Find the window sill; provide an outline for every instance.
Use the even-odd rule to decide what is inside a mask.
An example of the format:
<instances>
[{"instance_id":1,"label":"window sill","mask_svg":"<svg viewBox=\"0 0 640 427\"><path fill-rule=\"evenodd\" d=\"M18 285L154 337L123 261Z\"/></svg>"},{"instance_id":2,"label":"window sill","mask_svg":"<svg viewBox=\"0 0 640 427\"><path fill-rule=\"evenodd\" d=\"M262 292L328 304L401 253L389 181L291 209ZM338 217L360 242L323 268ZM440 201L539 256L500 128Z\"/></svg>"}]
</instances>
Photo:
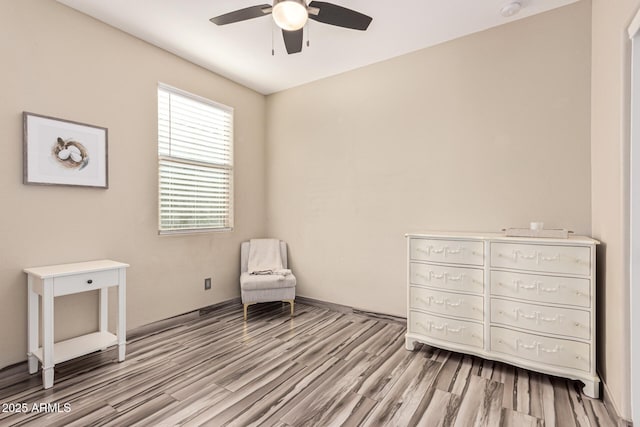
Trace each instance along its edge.
<instances>
[{"instance_id":1,"label":"window sill","mask_svg":"<svg viewBox=\"0 0 640 427\"><path fill-rule=\"evenodd\" d=\"M232 226L228 228L219 228L197 229L173 230L162 231L162 230L158 231L158 236L181 236L198 234L213 233L218 233L231 232L234 230Z\"/></svg>"}]
</instances>

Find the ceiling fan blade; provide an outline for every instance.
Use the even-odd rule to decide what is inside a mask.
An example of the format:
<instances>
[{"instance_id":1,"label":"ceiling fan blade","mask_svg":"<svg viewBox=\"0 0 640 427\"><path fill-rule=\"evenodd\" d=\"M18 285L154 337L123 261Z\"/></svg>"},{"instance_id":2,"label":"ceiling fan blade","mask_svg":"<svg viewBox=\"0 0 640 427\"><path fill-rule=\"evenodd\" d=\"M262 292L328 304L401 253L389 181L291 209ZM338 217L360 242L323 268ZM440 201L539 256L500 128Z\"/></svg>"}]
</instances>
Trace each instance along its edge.
<instances>
[{"instance_id":1,"label":"ceiling fan blade","mask_svg":"<svg viewBox=\"0 0 640 427\"><path fill-rule=\"evenodd\" d=\"M311 1L308 7L318 8L320 12L316 15L310 13L309 18L323 23L341 27L363 31L367 29L373 18L350 9L327 2Z\"/></svg>"},{"instance_id":2,"label":"ceiling fan blade","mask_svg":"<svg viewBox=\"0 0 640 427\"><path fill-rule=\"evenodd\" d=\"M295 31L290 31L282 30L283 37L286 49L288 54L298 53L302 50L303 40L303 28Z\"/></svg>"},{"instance_id":3,"label":"ceiling fan blade","mask_svg":"<svg viewBox=\"0 0 640 427\"><path fill-rule=\"evenodd\" d=\"M241 9L211 18L210 21L217 25L224 25L260 17L271 13L272 7L268 4L261 4L263 5L258 5Z\"/></svg>"}]
</instances>

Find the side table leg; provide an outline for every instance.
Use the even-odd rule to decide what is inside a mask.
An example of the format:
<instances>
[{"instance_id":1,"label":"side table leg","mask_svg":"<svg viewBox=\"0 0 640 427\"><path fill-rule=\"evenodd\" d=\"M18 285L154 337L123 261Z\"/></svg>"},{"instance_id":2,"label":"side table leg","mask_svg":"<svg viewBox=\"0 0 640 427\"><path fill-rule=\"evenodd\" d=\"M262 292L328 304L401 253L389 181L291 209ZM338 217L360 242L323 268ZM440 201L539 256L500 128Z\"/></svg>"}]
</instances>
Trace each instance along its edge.
<instances>
[{"instance_id":1,"label":"side table leg","mask_svg":"<svg viewBox=\"0 0 640 427\"><path fill-rule=\"evenodd\" d=\"M38 360L34 355L38 348L39 328L39 296L34 290L34 278L30 275L28 275L28 353L27 351L28 359L28 365L29 373L34 375L38 370Z\"/></svg>"},{"instance_id":2,"label":"side table leg","mask_svg":"<svg viewBox=\"0 0 640 427\"><path fill-rule=\"evenodd\" d=\"M43 312L43 370L42 374L44 389L49 388L53 386L54 372L54 306L53 283L53 279L45 279L43 285L43 296L42 300Z\"/></svg>"},{"instance_id":3,"label":"side table leg","mask_svg":"<svg viewBox=\"0 0 640 427\"><path fill-rule=\"evenodd\" d=\"M125 360L126 336L126 272L125 268L121 268L119 272L118 301L118 323L117 328L118 350L118 360L121 362Z\"/></svg>"},{"instance_id":4,"label":"side table leg","mask_svg":"<svg viewBox=\"0 0 640 427\"><path fill-rule=\"evenodd\" d=\"M38 369L39 361L36 357L30 354L28 356L28 364L29 374L33 374L37 373Z\"/></svg>"},{"instance_id":5,"label":"side table leg","mask_svg":"<svg viewBox=\"0 0 640 427\"><path fill-rule=\"evenodd\" d=\"M108 288L102 287L99 292L99 332L108 332ZM106 347L100 350L106 350Z\"/></svg>"},{"instance_id":6,"label":"side table leg","mask_svg":"<svg viewBox=\"0 0 640 427\"><path fill-rule=\"evenodd\" d=\"M53 386L54 378L54 367L49 367L51 368L43 368L42 375L43 386L45 390L46 389L50 388Z\"/></svg>"}]
</instances>

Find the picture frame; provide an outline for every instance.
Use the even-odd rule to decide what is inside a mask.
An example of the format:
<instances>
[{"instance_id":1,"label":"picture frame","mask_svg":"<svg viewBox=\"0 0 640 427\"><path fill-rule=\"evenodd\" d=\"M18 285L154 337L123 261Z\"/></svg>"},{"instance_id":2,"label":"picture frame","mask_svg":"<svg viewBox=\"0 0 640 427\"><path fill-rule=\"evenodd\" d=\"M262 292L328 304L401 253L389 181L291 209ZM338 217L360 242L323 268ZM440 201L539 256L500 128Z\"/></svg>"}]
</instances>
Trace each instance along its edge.
<instances>
[{"instance_id":1,"label":"picture frame","mask_svg":"<svg viewBox=\"0 0 640 427\"><path fill-rule=\"evenodd\" d=\"M27 112L23 112L23 183L31 185L51 185L76 186L108 189L108 128L42 115Z\"/></svg>"}]
</instances>

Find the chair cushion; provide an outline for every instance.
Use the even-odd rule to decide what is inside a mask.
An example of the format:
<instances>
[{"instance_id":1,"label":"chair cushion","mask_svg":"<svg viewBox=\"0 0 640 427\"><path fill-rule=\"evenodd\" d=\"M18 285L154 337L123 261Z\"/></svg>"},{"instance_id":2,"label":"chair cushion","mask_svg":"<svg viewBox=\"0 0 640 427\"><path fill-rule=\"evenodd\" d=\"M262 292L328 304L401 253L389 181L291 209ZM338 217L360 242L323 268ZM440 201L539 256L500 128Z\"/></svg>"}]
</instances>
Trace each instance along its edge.
<instances>
[{"instance_id":1,"label":"chair cushion","mask_svg":"<svg viewBox=\"0 0 640 427\"><path fill-rule=\"evenodd\" d=\"M240 279L241 289L245 291L250 290L256 290L275 289L295 287L296 285L296 279L294 275L290 274L285 276L277 275L252 275L248 273L241 273Z\"/></svg>"}]
</instances>

